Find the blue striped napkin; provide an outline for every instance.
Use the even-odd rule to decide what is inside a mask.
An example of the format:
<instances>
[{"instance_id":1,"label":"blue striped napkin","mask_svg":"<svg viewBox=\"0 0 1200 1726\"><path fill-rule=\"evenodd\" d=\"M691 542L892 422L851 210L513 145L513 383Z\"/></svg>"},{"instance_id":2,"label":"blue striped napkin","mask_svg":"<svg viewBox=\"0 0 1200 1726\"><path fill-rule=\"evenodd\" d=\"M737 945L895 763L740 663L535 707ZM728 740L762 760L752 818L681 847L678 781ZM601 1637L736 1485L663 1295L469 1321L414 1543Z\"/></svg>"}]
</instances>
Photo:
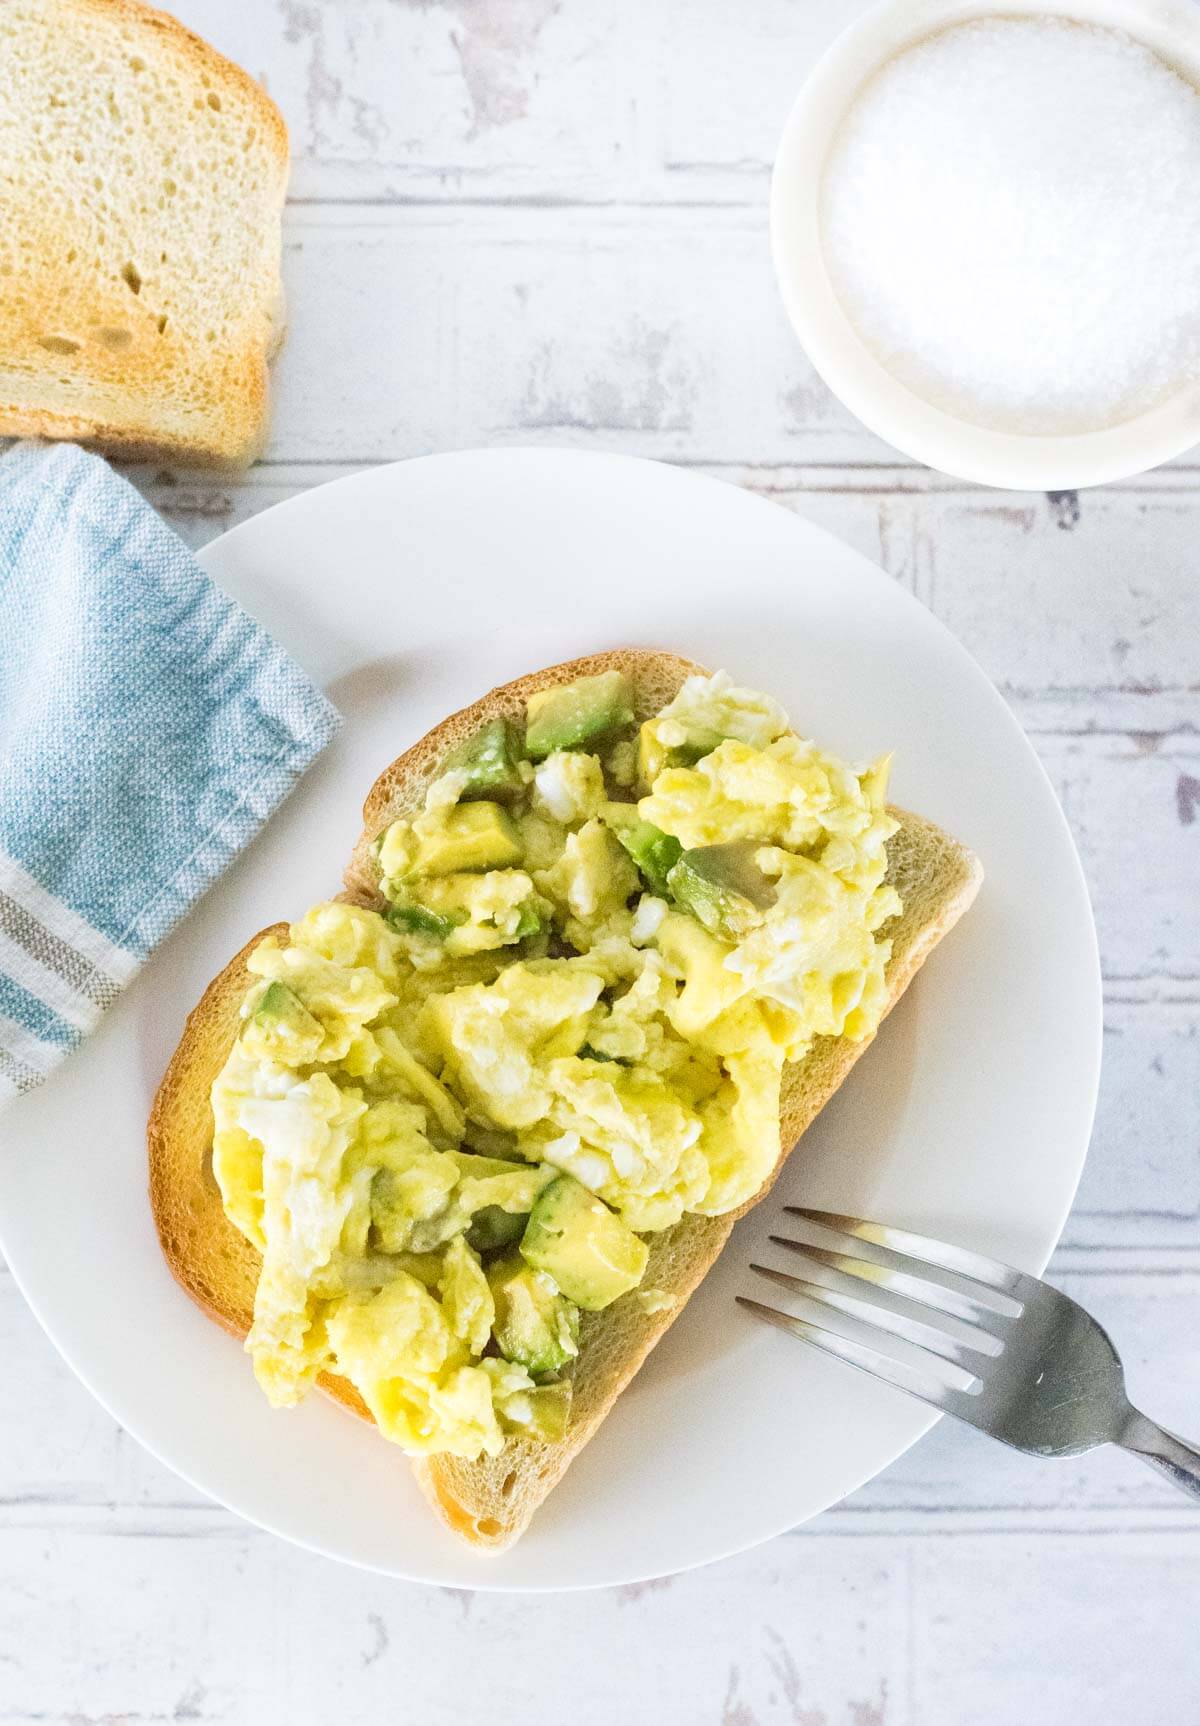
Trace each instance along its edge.
<instances>
[{"instance_id":1,"label":"blue striped napkin","mask_svg":"<svg viewBox=\"0 0 1200 1726\"><path fill-rule=\"evenodd\" d=\"M186 547L134 490L102 461L73 446L22 444L0 458L0 1104L37 1085L84 1037L157 944L269 817L337 728L337 712L261 628L209 580Z\"/></svg>"}]
</instances>

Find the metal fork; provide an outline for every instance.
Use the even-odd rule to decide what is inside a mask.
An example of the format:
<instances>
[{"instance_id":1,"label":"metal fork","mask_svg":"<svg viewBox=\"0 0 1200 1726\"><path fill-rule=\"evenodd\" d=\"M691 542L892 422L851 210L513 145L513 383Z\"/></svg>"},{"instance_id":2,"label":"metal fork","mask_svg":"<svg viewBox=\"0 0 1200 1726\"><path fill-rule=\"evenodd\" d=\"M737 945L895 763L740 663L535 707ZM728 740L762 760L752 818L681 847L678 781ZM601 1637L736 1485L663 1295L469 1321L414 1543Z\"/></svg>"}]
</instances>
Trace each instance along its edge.
<instances>
[{"instance_id":1,"label":"metal fork","mask_svg":"<svg viewBox=\"0 0 1200 1726\"><path fill-rule=\"evenodd\" d=\"M901 1355L739 1295L738 1303L768 1322L1020 1450L1039 1456L1071 1456L1110 1442L1137 1455L1194 1498L1200 1499L1200 1450L1161 1428L1132 1407L1126 1396L1122 1364L1106 1332L1081 1306L1044 1282L984 1256L927 1237L839 1213L788 1205L785 1211L841 1235L840 1251L772 1235L775 1244L840 1275L842 1286L833 1286L754 1263L751 1269L791 1293L884 1334L877 1340L899 1339ZM846 1279L854 1279L866 1294L848 1293ZM949 1273L950 1282L929 1272Z\"/></svg>"}]
</instances>

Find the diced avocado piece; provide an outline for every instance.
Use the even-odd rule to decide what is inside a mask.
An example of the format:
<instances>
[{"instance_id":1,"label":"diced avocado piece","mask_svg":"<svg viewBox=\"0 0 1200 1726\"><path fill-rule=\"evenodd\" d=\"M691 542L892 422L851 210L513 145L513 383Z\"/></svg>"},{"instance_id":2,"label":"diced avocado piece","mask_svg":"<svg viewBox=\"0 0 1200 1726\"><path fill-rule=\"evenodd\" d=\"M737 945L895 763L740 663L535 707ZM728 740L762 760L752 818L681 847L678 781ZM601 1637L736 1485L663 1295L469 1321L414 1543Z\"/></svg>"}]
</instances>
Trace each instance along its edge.
<instances>
[{"instance_id":1,"label":"diced avocado piece","mask_svg":"<svg viewBox=\"0 0 1200 1726\"><path fill-rule=\"evenodd\" d=\"M606 800L597 811L598 818L617 836L637 825L640 820L637 804L633 802L610 800Z\"/></svg>"},{"instance_id":2,"label":"diced avocado piece","mask_svg":"<svg viewBox=\"0 0 1200 1726\"><path fill-rule=\"evenodd\" d=\"M541 761L557 750L574 748L594 743L634 723L631 686L624 672L609 671L536 693L527 702L526 751L531 760Z\"/></svg>"},{"instance_id":3,"label":"diced avocado piece","mask_svg":"<svg viewBox=\"0 0 1200 1726\"><path fill-rule=\"evenodd\" d=\"M418 875L439 876L460 872L477 872L510 867L520 862L523 852L517 827L509 812L494 802L481 801L455 805L445 810L437 826L419 839L415 860L415 871Z\"/></svg>"},{"instance_id":4,"label":"diced avocado piece","mask_svg":"<svg viewBox=\"0 0 1200 1726\"><path fill-rule=\"evenodd\" d=\"M776 902L776 891L754 859L762 844L752 840L743 840L686 850L668 874L668 888L675 901L711 933L730 940L740 940L762 921L762 914Z\"/></svg>"},{"instance_id":5,"label":"diced avocado piece","mask_svg":"<svg viewBox=\"0 0 1200 1726\"><path fill-rule=\"evenodd\" d=\"M438 940L445 940L465 918L444 915L415 902L391 905L384 915L387 922L401 932L425 935Z\"/></svg>"},{"instance_id":6,"label":"diced avocado piece","mask_svg":"<svg viewBox=\"0 0 1200 1726\"><path fill-rule=\"evenodd\" d=\"M251 1014L250 1035L265 1052L291 1058L314 1059L324 1037L323 1025L289 986L273 979L266 985Z\"/></svg>"},{"instance_id":7,"label":"diced avocado piece","mask_svg":"<svg viewBox=\"0 0 1200 1726\"><path fill-rule=\"evenodd\" d=\"M520 1246L521 1256L533 1267L547 1272L567 1298L588 1311L602 1310L641 1281L648 1258L648 1248L630 1228L604 1204L570 1175L559 1175L542 1193L534 1206Z\"/></svg>"},{"instance_id":8,"label":"diced avocado piece","mask_svg":"<svg viewBox=\"0 0 1200 1726\"><path fill-rule=\"evenodd\" d=\"M490 1205L476 1212L467 1231L467 1242L479 1253L489 1253L517 1246L527 1224L527 1215L523 1213L511 1213L496 1205Z\"/></svg>"},{"instance_id":9,"label":"diced avocado piece","mask_svg":"<svg viewBox=\"0 0 1200 1726\"><path fill-rule=\"evenodd\" d=\"M525 1161L516 1147L517 1136L515 1131L498 1128L467 1117L465 1123L465 1133L461 1154L484 1157L497 1161L519 1165Z\"/></svg>"},{"instance_id":10,"label":"diced avocado piece","mask_svg":"<svg viewBox=\"0 0 1200 1726\"><path fill-rule=\"evenodd\" d=\"M520 1157L495 1156L468 1150L454 1150L449 1153L457 1164L461 1178L478 1180L505 1177L517 1174L523 1175L534 1182L529 1209L535 1196L547 1182L541 1175L547 1164L531 1163Z\"/></svg>"},{"instance_id":11,"label":"diced avocado piece","mask_svg":"<svg viewBox=\"0 0 1200 1726\"><path fill-rule=\"evenodd\" d=\"M513 727L502 717L490 721L472 736L447 755L442 771L462 772L467 778L459 797L465 801L480 798L507 801L519 796L526 787L520 769L521 754Z\"/></svg>"},{"instance_id":12,"label":"diced avocado piece","mask_svg":"<svg viewBox=\"0 0 1200 1726\"><path fill-rule=\"evenodd\" d=\"M312 1021L313 1017L295 992L280 981L274 980L269 983L256 1004L253 1015L256 1022L262 1025L277 1021L297 1021L302 1017L304 1021Z\"/></svg>"},{"instance_id":13,"label":"diced avocado piece","mask_svg":"<svg viewBox=\"0 0 1200 1726\"><path fill-rule=\"evenodd\" d=\"M718 747L724 739L718 732L697 730L690 733L682 744L668 748L659 741L654 728L654 721L641 726L639 733L637 763L639 780L649 788L660 773L668 768L691 767Z\"/></svg>"},{"instance_id":14,"label":"diced avocado piece","mask_svg":"<svg viewBox=\"0 0 1200 1726\"><path fill-rule=\"evenodd\" d=\"M679 766L692 767L718 747L725 739L723 734L711 731L698 731L690 734L684 743L669 750L667 764L671 766Z\"/></svg>"},{"instance_id":15,"label":"diced avocado piece","mask_svg":"<svg viewBox=\"0 0 1200 1726\"><path fill-rule=\"evenodd\" d=\"M561 1440L565 1435L568 1427L573 1385L569 1379L560 1379L537 1387L526 1395L530 1410L530 1420L518 1430L544 1442L551 1443Z\"/></svg>"},{"instance_id":16,"label":"diced avocado piece","mask_svg":"<svg viewBox=\"0 0 1200 1726\"><path fill-rule=\"evenodd\" d=\"M555 1177L555 1171L547 1165L505 1160L454 1150L451 1154L459 1169L459 1186L456 1196L461 1208L472 1216L486 1208L497 1207L508 1213L523 1217L530 1213L538 1196Z\"/></svg>"},{"instance_id":17,"label":"diced avocado piece","mask_svg":"<svg viewBox=\"0 0 1200 1726\"><path fill-rule=\"evenodd\" d=\"M533 905L526 903L520 908L515 934L516 941L521 941L541 933L547 926L540 914Z\"/></svg>"},{"instance_id":18,"label":"diced avocado piece","mask_svg":"<svg viewBox=\"0 0 1200 1726\"><path fill-rule=\"evenodd\" d=\"M558 1291L550 1277L528 1264L519 1254L509 1255L488 1267L487 1276L495 1304L495 1318L492 1329L500 1353L507 1359L523 1366L534 1376L557 1371L578 1353L579 1310Z\"/></svg>"},{"instance_id":19,"label":"diced avocado piece","mask_svg":"<svg viewBox=\"0 0 1200 1726\"><path fill-rule=\"evenodd\" d=\"M629 825L621 825L614 828L615 835L633 860L643 878L653 891L661 897L668 894L668 875L683 854L682 843L674 836L666 833L651 823L640 819Z\"/></svg>"}]
</instances>

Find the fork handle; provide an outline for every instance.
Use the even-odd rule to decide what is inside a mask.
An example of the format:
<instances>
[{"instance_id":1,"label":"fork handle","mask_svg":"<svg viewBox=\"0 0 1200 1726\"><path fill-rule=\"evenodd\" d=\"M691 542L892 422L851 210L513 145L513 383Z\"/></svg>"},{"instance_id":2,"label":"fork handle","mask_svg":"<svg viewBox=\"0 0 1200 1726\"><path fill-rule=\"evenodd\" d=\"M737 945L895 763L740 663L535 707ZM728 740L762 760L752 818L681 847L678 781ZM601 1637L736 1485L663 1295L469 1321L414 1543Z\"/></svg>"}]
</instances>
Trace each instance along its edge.
<instances>
[{"instance_id":1,"label":"fork handle","mask_svg":"<svg viewBox=\"0 0 1200 1726\"><path fill-rule=\"evenodd\" d=\"M1136 1455L1164 1474L1180 1489L1200 1501L1200 1450L1159 1426L1137 1411L1131 1409L1129 1419L1116 1441L1121 1447Z\"/></svg>"}]
</instances>

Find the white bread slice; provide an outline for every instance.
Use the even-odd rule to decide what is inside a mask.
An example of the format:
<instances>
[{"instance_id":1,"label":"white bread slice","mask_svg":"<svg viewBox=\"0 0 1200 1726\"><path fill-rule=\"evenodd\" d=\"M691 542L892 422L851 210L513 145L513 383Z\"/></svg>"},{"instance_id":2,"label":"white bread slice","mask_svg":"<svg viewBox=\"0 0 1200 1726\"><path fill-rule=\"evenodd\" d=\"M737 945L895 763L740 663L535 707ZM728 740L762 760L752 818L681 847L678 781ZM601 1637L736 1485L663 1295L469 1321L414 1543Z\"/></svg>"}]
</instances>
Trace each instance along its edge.
<instances>
[{"instance_id":1,"label":"white bread slice","mask_svg":"<svg viewBox=\"0 0 1200 1726\"><path fill-rule=\"evenodd\" d=\"M466 1462L444 1455L413 1461L418 1481L433 1508L454 1531L480 1549L500 1550L516 1539L715 1261L737 1219L733 1215L711 1219L688 1215L675 1227L651 1237L646 1283L676 1297L671 1309L647 1314L632 1294L598 1314L584 1314L569 1430L562 1441L551 1445L512 1437L498 1457ZM211 1167L212 1120L208 1093L238 1031L238 1010L250 981L244 959L266 932L285 940L286 924L255 936L214 981L192 1014L156 1098L149 1125L150 1192L159 1234L169 1266L192 1298L233 1334L244 1337L250 1327L260 1260L226 1218ZM699 666L669 653L623 650L566 663L507 684L442 723L381 774L364 805L364 828L346 873L347 898L378 908L382 904L371 841L390 821L418 806L448 749L498 713L518 717L533 691L618 666L632 679L638 719L655 714ZM886 930L894 945L887 971L889 1010L930 952L970 905L983 875L973 854L928 821L894 809L902 826L889 843L889 879L899 888L905 910ZM779 1164L754 1201L765 1195L799 1135L831 1097L868 1044L824 1037L803 1060L784 1070ZM327 1374L322 1387L360 1415L371 1418L350 1383Z\"/></svg>"},{"instance_id":2,"label":"white bread slice","mask_svg":"<svg viewBox=\"0 0 1200 1726\"><path fill-rule=\"evenodd\" d=\"M281 214L287 181L288 143L283 117L256 82L169 16L130 0L5 0L0 7L0 184L5 214L0 233L0 434L75 439L122 457L235 467L249 465L265 441L268 421L268 360L282 337Z\"/></svg>"}]
</instances>

